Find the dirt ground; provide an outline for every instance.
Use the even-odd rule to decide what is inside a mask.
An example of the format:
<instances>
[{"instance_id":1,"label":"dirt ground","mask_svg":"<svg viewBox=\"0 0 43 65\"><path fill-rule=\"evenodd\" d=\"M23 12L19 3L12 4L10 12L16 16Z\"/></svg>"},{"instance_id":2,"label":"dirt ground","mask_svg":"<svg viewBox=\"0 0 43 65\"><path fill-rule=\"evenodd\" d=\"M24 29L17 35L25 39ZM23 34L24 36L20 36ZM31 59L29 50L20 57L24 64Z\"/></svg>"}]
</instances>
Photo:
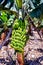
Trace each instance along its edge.
<instances>
[{"instance_id":1,"label":"dirt ground","mask_svg":"<svg viewBox=\"0 0 43 65\"><path fill-rule=\"evenodd\" d=\"M24 49L25 49L24 56L25 56L25 60L26 58L28 62L31 60L32 61L37 61L40 62L41 65L43 65L43 39L41 41L40 38L37 32L35 30L34 35L35 36L29 36L30 38L27 42L27 43ZM33 62L35 64L30 64L32 65L40 65L36 63L36 64ZM43 38L43 36L41 37ZM28 61L28 60L29 60L29 61Z\"/></svg>"}]
</instances>

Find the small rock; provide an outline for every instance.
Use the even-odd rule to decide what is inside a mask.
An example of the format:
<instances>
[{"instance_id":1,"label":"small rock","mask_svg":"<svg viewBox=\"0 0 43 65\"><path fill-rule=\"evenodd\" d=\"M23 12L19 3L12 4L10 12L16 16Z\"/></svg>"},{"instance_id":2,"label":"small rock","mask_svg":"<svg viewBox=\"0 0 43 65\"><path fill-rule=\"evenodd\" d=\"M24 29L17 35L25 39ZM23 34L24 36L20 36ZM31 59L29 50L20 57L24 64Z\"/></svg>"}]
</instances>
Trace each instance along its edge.
<instances>
[{"instance_id":1,"label":"small rock","mask_svg":"<svg viewBox=\"0 0 43 65\"><path fill-rule=\"evenodd\" d=\"M32 59L33 58L36 56L32 55Z\"/></svg>"},{"instance_id":2,"label":"small rock","mask_svg":"<svg viewBox=\"0 0 43 65\"><path fill-rule=\"evenodd\" d=\"M43 61L39 62L43 65Z\"/></svg>"}]
</instances>

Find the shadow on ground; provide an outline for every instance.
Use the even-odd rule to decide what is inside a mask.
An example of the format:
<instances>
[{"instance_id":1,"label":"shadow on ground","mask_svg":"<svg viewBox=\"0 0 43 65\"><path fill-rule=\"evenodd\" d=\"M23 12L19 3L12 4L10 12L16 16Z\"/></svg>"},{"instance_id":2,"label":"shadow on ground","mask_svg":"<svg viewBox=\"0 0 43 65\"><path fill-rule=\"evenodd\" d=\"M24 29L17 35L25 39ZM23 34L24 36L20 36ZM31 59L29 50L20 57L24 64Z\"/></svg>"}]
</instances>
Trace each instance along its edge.
<instances>
[{"instance_id":1,"label":"shadow on ground","mask_svg":"<svg viewBox=\"0 0 43 65\"><path fill-rule=\"evenodd\" d=\"M38 58L32 61L33 60L28 60L28 62L25 58L25 65L42 65L41 62L42 60L43 62L43 56L42 56Z\"/></svg>"}]
</instances>

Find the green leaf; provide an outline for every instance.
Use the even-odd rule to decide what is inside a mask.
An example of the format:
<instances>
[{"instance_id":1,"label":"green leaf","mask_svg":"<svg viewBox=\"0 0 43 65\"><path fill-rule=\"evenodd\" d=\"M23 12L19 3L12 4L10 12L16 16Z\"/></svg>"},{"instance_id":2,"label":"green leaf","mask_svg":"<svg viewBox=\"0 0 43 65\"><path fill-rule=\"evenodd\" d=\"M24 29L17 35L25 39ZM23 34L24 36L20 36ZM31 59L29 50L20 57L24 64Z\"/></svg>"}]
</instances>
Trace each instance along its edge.
<instances>
[{"instance_id":1,"label":"green leaf","mask_svg":"<svg viewBox=\"0 0 43 65\"><path fill-rule=\"evenodd\" d=\"M8 18L7 20L7 14L4 12L2 12L0 18L1 18L3 22L7 22Z\"/></svg>"},{"instance_id":2,"label":"green leaf","mask_svg":"<svg viewBox=\"0 0 43 65\"><path fill-rule=\"evenodd\" d=\"M16 3L18 8L22 8L22 0L16 0Z\"/></svg>"}]
</instances>

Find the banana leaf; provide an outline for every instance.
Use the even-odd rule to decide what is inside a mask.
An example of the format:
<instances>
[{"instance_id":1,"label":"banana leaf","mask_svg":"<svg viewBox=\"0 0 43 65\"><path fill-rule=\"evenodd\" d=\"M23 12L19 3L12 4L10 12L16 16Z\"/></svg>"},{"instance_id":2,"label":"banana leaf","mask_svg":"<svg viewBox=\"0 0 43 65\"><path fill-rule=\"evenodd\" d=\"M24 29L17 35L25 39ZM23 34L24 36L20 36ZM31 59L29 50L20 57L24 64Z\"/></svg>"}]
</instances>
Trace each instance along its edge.
<instances>
[{"instance_id":1,"label":"banana leaf","mask_svg":"<svg viewBox=\"0 0 43 65\"><path fill-rule=\"evenodd\" d=\"M22 0L16 0L16 3L18 8L22 8Z\"/></svg>"},{"instance_id":2,"label":"banana leaf","mask_svg":"<svg viewBox=\"0 0 43 65\"><path fill-rule=\"evenodd\" d=\"M2 30L1 28L3 27L3 29L5 29L10 26L12 26L13 21L15 17L18 18L18 13L14 11L9 10L9 9L2 6L0 6L0 33ZM2 12L2 16L1 14ZM11 17L8 17L9 16ZM12 19L13 19L13 20L12 21Z\"/></svg>"},{"instance_id":3,"label":"banana leaf","mask_svg":"<svg viewBox=\"0 0 43 65\"><path fill-rule=\"evenodd\" d=\"M34 9L32 10L34 11L30 12L30 16L33 17L40 18L41 15L43 15L43 3L41 4Z\"/></svg>"},{"instance_id":4,"label":"banana leaf","mask_svg":"<svg viewBox=\"0 0 43 65\"><path fill-rule=\"evenodd\" d=\"M14 14L18 19L18 13L16 11L8 10L10 9L3 7L1 4L0 7L0 11L4 11L9 13L12 14Z\"/></svg>"}]
</instances>

